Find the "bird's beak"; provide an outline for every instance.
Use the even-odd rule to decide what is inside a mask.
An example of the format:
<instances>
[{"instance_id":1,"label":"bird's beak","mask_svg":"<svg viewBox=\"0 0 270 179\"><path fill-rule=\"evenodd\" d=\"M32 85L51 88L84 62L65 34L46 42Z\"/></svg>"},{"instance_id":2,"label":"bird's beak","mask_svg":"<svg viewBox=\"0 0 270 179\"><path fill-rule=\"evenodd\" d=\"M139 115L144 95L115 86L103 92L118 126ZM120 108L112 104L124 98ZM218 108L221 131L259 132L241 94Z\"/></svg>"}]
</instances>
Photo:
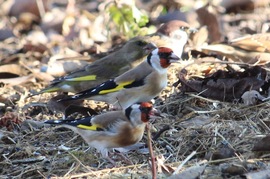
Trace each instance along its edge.
<instances>
[{"instance_id":1,"label":"bird's beak","mask_svg":"<svg viewBox=\"0 0 270 179\"><path fill-rule=\"evenodd\" d=\"M189 28L188 30L187 28L187 33L189 33L189 34L198 32L199 31L195 28Z\"/></svg>"},{"instance_id":2,"label":"bird's beak","mask_svg":"<svg viewBox=\"0 0 270 179\"><path fill-rule=\"evenodd\" d=\"M179 63L180 57L179 57L173 53L170 55L169 62L172 63Z\"/></svg>"},{"instance_id":3,"label":"bird's beak","mask_svg":"<svg viewBox=\"0 0 270 179\"><path fill-rule=\"evenodd\" d=\"M151 112L150 113L151 116L155 116L162 117L161 114L156 108L152 108Z\"/></svg>"},{"instance_id":4,"label":"bird's beak","mask_svg":"<svg viewBox=\"0 0 270 179\"><path fill-rule=\"evenodd\" d=\"M151 42L152 43L148 43L144 48L144 50L148 50L150 52L155 49L157 48L156 44L155 44Z\"/></svg>"}]
</instances>

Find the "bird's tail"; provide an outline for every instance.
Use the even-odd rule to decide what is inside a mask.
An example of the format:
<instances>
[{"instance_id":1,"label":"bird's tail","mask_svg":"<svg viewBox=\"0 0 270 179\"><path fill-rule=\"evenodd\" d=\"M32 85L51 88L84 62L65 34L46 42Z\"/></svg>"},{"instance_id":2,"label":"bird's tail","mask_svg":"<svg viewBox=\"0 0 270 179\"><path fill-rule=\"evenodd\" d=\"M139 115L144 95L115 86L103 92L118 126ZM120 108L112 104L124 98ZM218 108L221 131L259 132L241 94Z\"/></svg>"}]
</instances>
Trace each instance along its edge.
<instances>
[{"instance_id":1,"label":"bird's tail","mask_svg":"<svg viewBox=\"0 0 270 179\"><path fill-rule=\"evenodd\" d=\"M67 127L71 129L74 129L74 127L87 130L96 131L103 131L103 128L100 126L96 124L92 124L91 122L91 118L93 117L84 117L86 118L76 119L72 118L63 120L48 120L44 122L45 124L58 125L65 125L63 126Z\"/></svg>"}]
</instances>

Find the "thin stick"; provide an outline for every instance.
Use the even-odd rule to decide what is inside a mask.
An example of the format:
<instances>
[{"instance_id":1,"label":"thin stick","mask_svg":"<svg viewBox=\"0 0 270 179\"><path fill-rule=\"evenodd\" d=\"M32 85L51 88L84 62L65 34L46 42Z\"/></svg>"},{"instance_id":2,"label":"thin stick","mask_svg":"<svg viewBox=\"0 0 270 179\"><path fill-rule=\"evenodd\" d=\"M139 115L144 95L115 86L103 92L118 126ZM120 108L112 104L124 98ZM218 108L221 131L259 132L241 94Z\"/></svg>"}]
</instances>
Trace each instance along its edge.
<instances>
[{"instance_id":1,"label":"thin stick","mask_svg":"<svg viewBox=\"0 0 270 179\"><path fill-rule=\"evenodd\" d=\"M174 172L173 175L177 174L179 172L186 162L188 162L196 153L196 151L194 151L180 164Z\"/></svg>"},{"instance_id":2,"label":"thin stick","mask_svg":"<svg viewBox=\"0 0 270 179\"><path fill-rule=\"evenodd\" d=\"M147 142L150 155L152 167L151 169L152 173L152 178L155 179L156 179L157 175L156 177L157 172L156 172L155 157L153 151L152 143L151 140L151 136L149 123L146 124L147 138L148 141Z\"/></svg>"}]
</instances>

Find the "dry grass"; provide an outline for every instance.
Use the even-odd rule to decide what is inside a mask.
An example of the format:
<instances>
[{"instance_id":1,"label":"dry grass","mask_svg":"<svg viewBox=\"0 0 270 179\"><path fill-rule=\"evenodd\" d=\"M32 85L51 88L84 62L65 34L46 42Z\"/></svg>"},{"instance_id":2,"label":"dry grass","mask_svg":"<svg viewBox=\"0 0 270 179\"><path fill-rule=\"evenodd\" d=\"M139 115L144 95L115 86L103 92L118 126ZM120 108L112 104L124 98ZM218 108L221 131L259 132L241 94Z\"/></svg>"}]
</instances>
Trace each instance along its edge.
<instances>
[{"instance_id":1,"label":"dry grass","mask_svg":"<svg viewBox=\"0 0 270 179\"><path fill-rule=\"evenodd\" d=\"M196 154L191 158L181 168L181 172L189 167L204 163L207 166L201 178L228 176L238 179L239 175L233 177L233 173L226 171L231 166L237 166L244 169L244 173L264 168L269 165L269 153L260 153L252 151L254 144L260 139L269 133L269 126L264 122L268 120L269 112L269 103L267 102L254 106L245 106L242 104L234 104L209 100L194 94L182 94L169 87L161 94L161 98L156 100L156 108L162 112L163 118L158 118L152 122L152 131L154 135L168 125L171 128L160 135L153 143L154 152L156 156L162 156L165 158L164 165L172 167L176 169L192 152L196 151ZM144 154L137 151L132 151L126 154L128 158L132 161L134 165L128 165L121 160L117 155L113 155L113 159L117 162L117 167L114 167L104 159L100 158L98 153L93 149L89 149L80 136L67 129L50 127L28 129L30 128L18 128L17 132L9 132L2 128L0 133L4 135L1 141L1 146L0 150L1 156L1 178L11 178L9 177L22 178L32 177L44 178L48 177L55 178L59 177L78 178L151 178L150 166L148 164L149 154ZM28 120L27 114L34 116L32 119L42 121L46 119L60 117L53 114L49 114L47 110L39 110L39 112L26 113L18 108L18 115L21 120ZM158 173L158 178L165 178L168 176L164 172ZM174 82L170 77L170 85ZM146 137L144 137L142 142L146 142ZM42 96L39 100L44 100Z\"/></svg>"}]
</instances>

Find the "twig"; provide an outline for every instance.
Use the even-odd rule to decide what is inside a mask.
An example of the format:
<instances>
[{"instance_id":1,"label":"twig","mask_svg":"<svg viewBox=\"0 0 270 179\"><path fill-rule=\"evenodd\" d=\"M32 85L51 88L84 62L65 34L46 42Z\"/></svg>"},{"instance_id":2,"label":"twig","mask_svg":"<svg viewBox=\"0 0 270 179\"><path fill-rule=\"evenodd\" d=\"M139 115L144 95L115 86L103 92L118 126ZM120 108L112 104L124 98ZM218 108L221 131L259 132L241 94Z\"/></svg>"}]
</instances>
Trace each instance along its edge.
<instances>
[{"instance_id":1,"label":"twig","mask_svg":"<svg viewBox=\"0 0 270 179\"><path fill-rule=\"evenodd\" d=\"M153 151L153 149L151 139L151 135L149 123L147 123L146 125L147 137L148 142L147 140L147 142L150 155L151 160L151 164L152 178L155 179L156 179L157 175L156 177L157 172L156 172L155 157Z\"/></svg>"},{"instance_id":2,"label":"twig","mask_svg":"<svg viewBox=\"0 0 270 179\"><path fill-rule=\"evenodd\" d=\"M177 174L179 172L186 162L188 162L196 153L196 151L194 151L180 164L174 172L173 175Z\"/></svg>"}]
</instances>

